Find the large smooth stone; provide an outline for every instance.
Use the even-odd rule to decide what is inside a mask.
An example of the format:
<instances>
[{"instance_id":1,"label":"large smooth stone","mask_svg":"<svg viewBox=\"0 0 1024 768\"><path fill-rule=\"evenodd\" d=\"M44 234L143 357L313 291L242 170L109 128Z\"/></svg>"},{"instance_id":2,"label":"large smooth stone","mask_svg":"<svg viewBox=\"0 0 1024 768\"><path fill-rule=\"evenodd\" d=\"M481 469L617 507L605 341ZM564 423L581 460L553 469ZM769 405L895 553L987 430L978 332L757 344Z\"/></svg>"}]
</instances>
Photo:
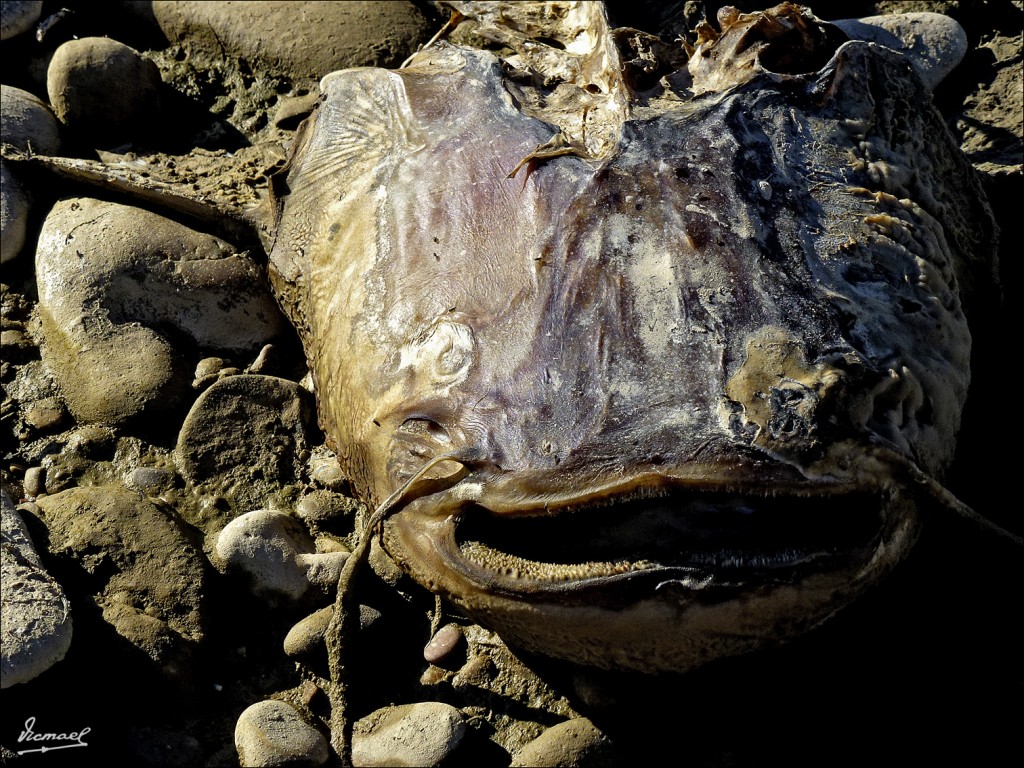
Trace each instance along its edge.
<instances>
[{"instance_id":1,"label":"large smooth stone","mask_svg":"<svg viewBox=\"0 0 1024 768\"><path fill-rule=\"evenodd\" d=\"M317 79L335 70L361 66L395 67L431 36L433 30L420 9L413 2L234 2L177 2L156 0L152 5L157 22L170 41L179 42L218 59L227 56L246 60L254 71L263 70L282 76Z\"/></svg>"},{"instance_id":2,"label":"large smooth stone","mask_svg":"<svg viewBox=\"0 0 1024 768\"><path fill-rule=\"evenodd\" d=\"M170 328L199 347L238 353L257 349L280 332L283 320L265 285L264 275L254 262L223 241L142 209L86 198L58 201L42 225L36 259L40 317L44 338L42 357L54 374L70 410L79 422L120 424L144 412L158 412L175 407L190 390L192 367L179 356L180 344L172 346L162 329Z\"/></svg>"}]
</instances>

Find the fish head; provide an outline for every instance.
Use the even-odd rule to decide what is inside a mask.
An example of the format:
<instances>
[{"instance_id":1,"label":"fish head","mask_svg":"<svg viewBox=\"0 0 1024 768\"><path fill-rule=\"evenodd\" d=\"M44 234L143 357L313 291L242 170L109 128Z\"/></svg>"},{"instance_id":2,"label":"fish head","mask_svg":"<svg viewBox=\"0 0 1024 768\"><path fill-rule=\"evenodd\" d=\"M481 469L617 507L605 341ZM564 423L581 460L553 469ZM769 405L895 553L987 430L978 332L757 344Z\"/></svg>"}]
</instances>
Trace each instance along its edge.
<instances>
[{"instance_id":1,"label":"fish head","mask_svg":"<svg viewBox=\"0 0 1024 768\"><path fill-rule=\"evenodd\" d=\"M383 526L383 546L412 577L526 650L608 668L679 671L790 637L821 622L888 572L914 542L923 502L917 478L940 475L950 461L969 381L970 334L959 297L958 278L991 221L966 163L951 142L920 146L934 113L898 111L928 95L911 66L892 50L848 40L809 73L761 69L641 106L624 86L597 89L613 98L593 103L605 125L598 152L581 137L587 124L543 120L514 84L507 62L488 52L442 45L403 70L353 69L325 77L322 102L300 137L282 189L283 207L271 258L272 281L307 350L324 429L359 495L374 505L420 483Z\"/></svg>"}]
</instances>

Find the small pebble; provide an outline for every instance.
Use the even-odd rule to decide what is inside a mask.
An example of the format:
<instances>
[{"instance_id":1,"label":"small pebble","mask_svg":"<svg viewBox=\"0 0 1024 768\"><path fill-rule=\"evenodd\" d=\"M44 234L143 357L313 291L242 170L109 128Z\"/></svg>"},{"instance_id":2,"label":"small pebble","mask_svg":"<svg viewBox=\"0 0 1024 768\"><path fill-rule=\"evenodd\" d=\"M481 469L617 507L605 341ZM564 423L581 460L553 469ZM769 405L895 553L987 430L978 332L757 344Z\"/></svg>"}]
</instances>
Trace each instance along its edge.
<instances>
[{"instance_id":1,"label":"small pebble","mask_svg":"<svg viewBox=\"0 0 1024 768\"><path fill-rule=\"evenodd\" d=\"M42 431L50 430L60 426L65 420L68 414L61 400L55 396L37 401L30 406L25 416L25 421L37 430Z\"/></svg>"},{"instance_id":2,"label":"small pebble","mask_svg":"<svg viewBox=\"0 0 1024 768\"><path fill-rule=\"evenodd\" d=\"M308 656L324 651L324 637L334 613L334 606L328 606L311 614L300 621L291 628L284 639L283 647L286 654L291 657L301 657Z\"/></svg>"},{"instance_id":3,"label":"small pebble","mask_svg":"<svg viewBox=\"0 0 1024 768\"><path fill-rule=\"evenodd\" d=\"M277 366L277 356L274 345L267 343L261 350L254 362L244 372L249 373L265 375L273 375Z\"/></svg>"},{"instance_id":4,"label":"small pebble","mask_svg":"<svg viewBox=\"0 0 1024 768\"><path fill-rule=\"evenodd\" d=\"M27 469L25 474L23 482L26 495L32 497L40 496L46 492L46 487L45 483L46 477L46 471L45 467L38 466Z\"/></svg>"},{"instance_id":5,"label":"small pebble","mask_svg":"<svg viewBox=\"0 0 1024 768\"><path fill-rule=\"evenodd\" d=\"M448 624L438 630L424 648L423 653L424 658L428 663L438 664L448 659L459 647L464 645L464 636L459 626L455 624Z\"/></svg>"},{"instance_id":6,"label":"small pebble","mask_svg":"<svg viewBox=\"0 0 1024 768\"><path fill-rule=\"evenodd\" d=\"M292 765L299 766L322 766L329 757L329 743L322 733L305 722L294 707L282 701L267 700L252 705L242 712L236 724L234 736L235 744L241 766L252 767Z\"/></svg>"},{"instance_id":7,"label":"small pebble","mask_svg":"<svg viewBox=\"0 0 1024 768\"><path fill-rule=\"evenodd\" d=\"M199 361L194 372L193 388L200 389L214 382L220 370L225 366L225 362L222 358L216 357L208 357Z\"/></svg>"}]
</instances>

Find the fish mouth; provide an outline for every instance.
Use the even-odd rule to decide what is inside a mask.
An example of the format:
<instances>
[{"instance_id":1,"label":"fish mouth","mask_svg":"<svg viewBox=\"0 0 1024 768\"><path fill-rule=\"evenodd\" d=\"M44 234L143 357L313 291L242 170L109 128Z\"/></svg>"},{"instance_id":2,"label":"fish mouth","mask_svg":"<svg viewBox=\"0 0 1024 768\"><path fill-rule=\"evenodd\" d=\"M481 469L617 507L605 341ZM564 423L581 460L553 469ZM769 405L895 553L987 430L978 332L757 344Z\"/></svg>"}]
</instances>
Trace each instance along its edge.
<instances>
[{"instance_id":1,"label":"fish mouth","mask_svg":"<svg viewBox=\"0 0 1024 768\"><path fill-rule=\"evenodd\" d=\"M701 491L684 493L637 494L565 508L546 514L494 514L479 505L471 505L456 518L443 550L450 565L467 578L494 592L537 597L574 595L587 602L594 590L630 592L653 581L660 587L667 581L693 590L734 587L752 583L793 583L811 574L843 570L870 559L883 538L885 504L877 492L857 491L824 495L765 495Z\"/></svg>"},{"instance_id":2,"label":"fish mouth","mask_svg":"<svg viewBox=\"0 0 1024 768\"><path fill-rule=\"evenodd\" d=\"M911 489L898 484L818 482L747 487L709 482L706 477L692 481L646 477L567 498L532 484L530 495L493 484L467 485L417 499L385 522L383 546L421 585L441 594L516 647L582 664L646 672L687 671L711 659L739 654L795 636L821 623L876 582L898 562L917 538L919 505Z\"/></svg>"}]
</instances>

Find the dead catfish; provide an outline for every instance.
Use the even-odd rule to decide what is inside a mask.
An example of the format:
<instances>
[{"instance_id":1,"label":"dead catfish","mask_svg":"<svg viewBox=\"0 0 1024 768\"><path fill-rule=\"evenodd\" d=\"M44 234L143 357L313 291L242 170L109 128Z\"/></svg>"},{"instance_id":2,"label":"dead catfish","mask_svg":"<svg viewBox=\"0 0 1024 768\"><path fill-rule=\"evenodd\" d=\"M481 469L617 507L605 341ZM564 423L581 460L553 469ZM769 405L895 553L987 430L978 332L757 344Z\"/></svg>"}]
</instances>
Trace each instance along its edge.
<instances>
[{"instance_id":1,"label":"dead catfish","mask_svg":"<svg viewBox=\"0 0 1024 768\"><path fill-rule=\"evenodd\" d=\"M931 507L973 514L939 484L953 454L970 378L971 335L963 308L974 280L994 269L996 227L978 180L931 102L930 88L949 64L929 57L934 47L868 42L861 23L831 25L792 3L748 15L726 7L686 52L636 30L610 29L602 3L466 3L448 3L494 51L437 42L397 71L369 68L336 72L323 79L321 103L299 132L287 172L276 179L277 207L267 231L271 283L304 344L324 429L358 495L378 510L371 533L411 576L520 648L585 664L650 672L679 671L789 638L822 622L889 572L911 546ZM69 174L117 185L117 175L68 161ZM163 194L128 178L123 187L136 195ZM185 214L201 214L205 204L181 200Z\"/></svg>"},{"instance_id":2,"label":"dead catfish","mask_svg":"<svg viewBox=\"0 0 1024 768\"><path fill-rule=\"evenodd\" d=\"M454 4L500 52L435 44L402 70L361 69L336 72L322 81L322 103L302 131L281 190L282 208L270 257L272 283L303 339L326 432L360 496L390 509L381 533L384 549L423 586L441 594L518 647L587 664L648 671L681 670L792 636L821 622L888 572L914 542L923 507L958 503L937 483L952 457L968 386L971 338L959 293L977 271L991 271L996 228L979 184L935 108L915 62L899 50L849 37L791 3L751 15L724 8L717 29L703 23L688 63L642 93L598 3Z\"/></svg>"}]
</instances>

